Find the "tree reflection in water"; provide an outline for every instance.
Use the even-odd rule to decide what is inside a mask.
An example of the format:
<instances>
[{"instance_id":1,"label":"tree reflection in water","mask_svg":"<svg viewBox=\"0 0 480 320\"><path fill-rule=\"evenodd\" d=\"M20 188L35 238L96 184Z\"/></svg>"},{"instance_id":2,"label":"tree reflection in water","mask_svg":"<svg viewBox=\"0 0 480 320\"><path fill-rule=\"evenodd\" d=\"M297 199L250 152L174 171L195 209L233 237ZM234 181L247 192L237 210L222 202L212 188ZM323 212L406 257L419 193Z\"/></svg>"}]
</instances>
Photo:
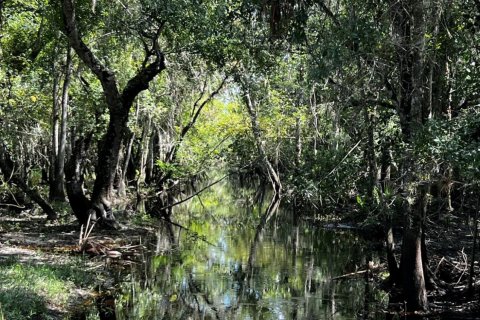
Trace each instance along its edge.
<instances>
[{"instance_id":1,"label":"tree reflection in water","mask_svg":"<svg viewBox=\"0 0 480 320\"><path fill-rule=\"evenodd\" d=\"M354 271L356 266L364 266L367 253L364 244L352 233L320 229L280 208L278 199L272 200L267 207L239 206L237 199L224 190L218 193L223 197L215 199L215 193L202 200L206 207L203 211L194 205L187 206L175 214L175 223L186 227L185 231L171 223L162 223L151 255L146 257L146 263L140 268L133 269L117 300L117 319L356 319L364 308L365 278L348 278L332 282L333 277ZM369 308L374 315L375 305Z\"/></svg>"}]
</instances>

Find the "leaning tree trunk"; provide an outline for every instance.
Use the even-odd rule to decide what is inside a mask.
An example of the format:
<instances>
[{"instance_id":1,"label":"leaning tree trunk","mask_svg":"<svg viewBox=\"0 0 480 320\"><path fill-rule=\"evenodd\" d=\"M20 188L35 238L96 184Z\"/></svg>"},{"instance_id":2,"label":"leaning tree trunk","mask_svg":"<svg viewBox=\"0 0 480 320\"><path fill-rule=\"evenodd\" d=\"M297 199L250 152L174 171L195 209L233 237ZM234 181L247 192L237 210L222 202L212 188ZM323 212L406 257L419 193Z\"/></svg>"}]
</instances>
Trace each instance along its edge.
<instances>
[{"instance_id":1,"label":"leaning tree trunk","mask_svg":"<svg viewBox=\"0 0 480 320\"><path fill-rule=\"evenodd\" d=\"M47 220L53 220L57 219L57 214L49 203L41 196L37 190L30 188L20 175L15 172L14 167L17 167L14 162L11 158L5 145L2 144L0 147L0 169L3 174L5 179L8 183L12 183L18 186L23 192L29 196L31 200L38 204L41 208L47 215Z\"/></svg>"},{"instance_id":2,"label":"leaning tree trunk","mask_svg":"<svg viewBox=\"0 0 480 320\"><path fill-rule=\"evenodd\" d=\"M282 187L281 181L279 175L268 158L262 141L260 126L258 122L257 113L255 109L254 101L253 101L249 91L244 89L245 103L250 117L252 129L258 151L264 166L266 167L268 175L275 193L275 197L281 197Z\"/></svg>"},{"instance_id":3,"label":"leaning tree trunk","mask_svg":"<svg viewBox=\"0 0 480 320\"><path fill-rule=\"evenodd\" d=\"M154 56L154 61L147 65L145 63L135 76L128 81L126 87L120 92L115 74L101 63L81 38L77 25L74 0L62 0L63 7L64 32L68 38L71 46L80 58L95 75L101 84L109 112L110 118L106 133L99 143L98 147L99 153L95 171L96 176L91 199L92 208L95 213L95 218L99 218L108 224L114 218L111 214L111 194L123 139L128 128L127 126L130 109L135 99L141 91L148 89L150 82L165 68L164 57L158 46L159 30L152 39L152 48L147 52L145 62L149 57ZM88 217L90 210L83 214Z\"/></svg>"}]
</instances>

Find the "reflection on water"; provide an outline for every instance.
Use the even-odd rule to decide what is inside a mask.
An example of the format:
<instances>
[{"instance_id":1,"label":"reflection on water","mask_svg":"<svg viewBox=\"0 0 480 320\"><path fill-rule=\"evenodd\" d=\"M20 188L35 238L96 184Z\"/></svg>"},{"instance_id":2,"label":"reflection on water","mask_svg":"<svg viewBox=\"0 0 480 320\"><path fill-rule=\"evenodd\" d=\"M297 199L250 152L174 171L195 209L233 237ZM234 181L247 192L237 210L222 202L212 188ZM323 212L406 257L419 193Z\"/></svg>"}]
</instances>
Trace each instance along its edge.
<instances>
[{"instance_id":1,"label":"reflection on water","mask_svg":"<svg viewBox=\"0 0 480 320\"><path fill-rule=\"evenodd\" d=\"M236 200L224 185L222 190L217 188L208 195L185 206L174 214L176 222L189 230L163 222L144 266L134 269L123 285L117 301L117 319L351 319L364 318L366 282L362 277L347 277L341 280L331 280L332 278L364 267L366 263L363 242L352 233L318 229L282 210L274 214L267 210L266 206L244 206L241 198ZM375 306L369 306L369 310L373 315Z\"/></svg>"}]
</instances>

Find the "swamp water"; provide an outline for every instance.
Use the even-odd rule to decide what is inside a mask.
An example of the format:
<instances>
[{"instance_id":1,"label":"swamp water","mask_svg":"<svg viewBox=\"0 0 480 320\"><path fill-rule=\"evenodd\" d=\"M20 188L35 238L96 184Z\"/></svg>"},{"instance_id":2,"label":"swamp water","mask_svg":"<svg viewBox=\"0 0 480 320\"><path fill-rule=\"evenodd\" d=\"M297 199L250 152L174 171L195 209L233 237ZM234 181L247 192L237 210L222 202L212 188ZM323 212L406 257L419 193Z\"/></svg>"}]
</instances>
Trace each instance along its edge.
<instances>
[{"instance_id":1,"label":"swamp water","mask_svg":"<svg viewBox=\"0 0 480 320\"><path fill-rule=\"evenodd\" d=\"M178 226L161 222L157 237L148 242L143 264L132 268L123 279L116 296L116 319L353 319L364 318L368 312L370 319L383 318L378 310L382 297L363 276L349 276L338 279L333 278L365 268L367 261L366 257L372 254L363 240L352 232L327 230L313 226L308 220L295 220L292 213L281 209L274 214L265 215L268 203L260 205L248 200L248 195L236 194L227 183L177 209L173 219Z\"/></svg>"}]
</instances>

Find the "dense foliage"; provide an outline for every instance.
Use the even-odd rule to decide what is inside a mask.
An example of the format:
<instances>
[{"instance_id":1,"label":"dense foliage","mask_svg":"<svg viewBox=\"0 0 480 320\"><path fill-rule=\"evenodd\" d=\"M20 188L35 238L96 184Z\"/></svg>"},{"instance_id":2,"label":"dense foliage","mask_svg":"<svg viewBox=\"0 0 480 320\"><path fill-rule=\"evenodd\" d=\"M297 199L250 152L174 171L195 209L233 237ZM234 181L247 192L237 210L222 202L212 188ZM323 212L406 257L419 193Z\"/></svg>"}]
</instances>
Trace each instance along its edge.
<instances>
[{"instance_id":1,"label":"dense foliage","mask_svg":"<svg viewBox=\"0 0 480 320\"><path fill-rule=\"evenodd\" d=\"M182 0L90 1L0 0L0 170L0 202L7 207L22 208L33 200L54 220L62 205L49 203L68 201L81 224L91 215L105 222L104 227L114 227L112 209L116 198L152 199L146 209L151 216L171 218L177 200L197 191L196 182L209 180L213 172L222 171L244 184L256 182L272 186L287 205L308 216L330 215L377 227L383 235L405 221L404 249L400 263L388 261L393 281L404 284L413 308L426 309L425 279L427 271L412 249L424 242L425 220L442 219L453 211L462 214L479 210L478 195L480 175L479 51L480 8L476 0L326 1L250 0L208 1ZM413 272L416 280L408 280Z\"/></svg>"}]
</instances>

